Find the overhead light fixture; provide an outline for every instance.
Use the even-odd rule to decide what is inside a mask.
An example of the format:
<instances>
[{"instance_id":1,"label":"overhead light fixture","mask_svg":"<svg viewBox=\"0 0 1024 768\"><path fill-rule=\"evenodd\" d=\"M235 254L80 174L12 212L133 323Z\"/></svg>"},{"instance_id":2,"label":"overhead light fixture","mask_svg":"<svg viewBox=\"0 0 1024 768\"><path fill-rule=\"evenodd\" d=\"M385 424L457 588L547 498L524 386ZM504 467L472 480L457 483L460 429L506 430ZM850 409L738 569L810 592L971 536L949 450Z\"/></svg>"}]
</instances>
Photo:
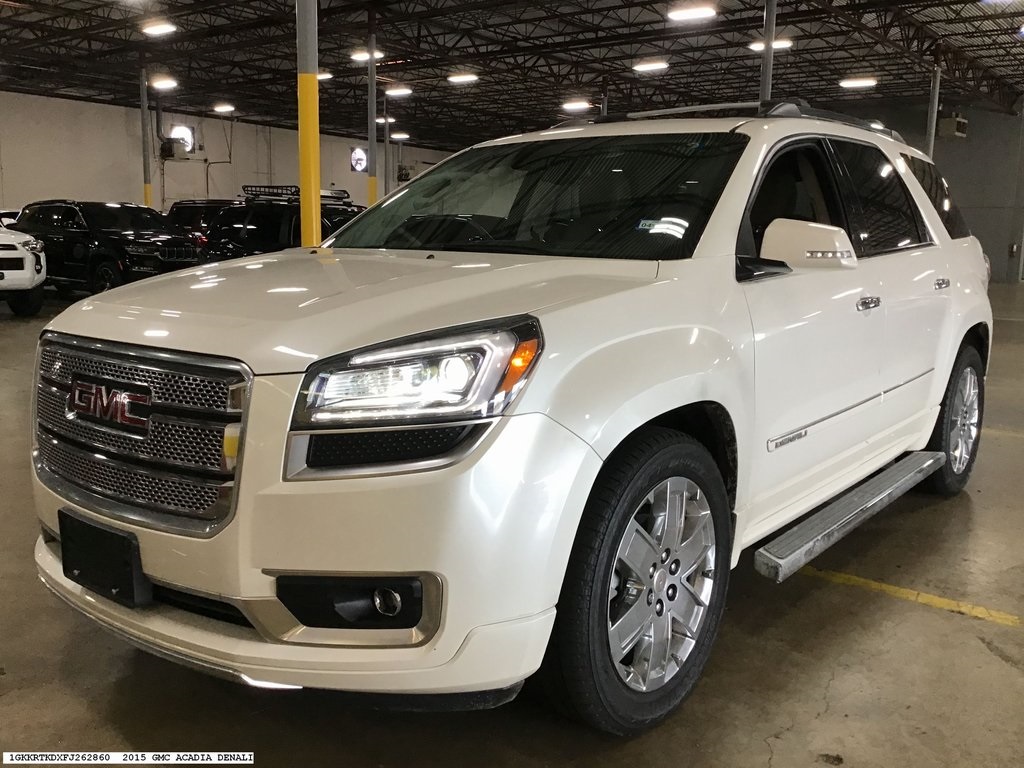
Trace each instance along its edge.
<instances>
[{"instance_id":1,"label":"overhead light fixture","mask_svg":"<svg viewBox=\"0 0 1024 768\"><path fill-rule=\"evenodd\" d=\"M563 103L562 108L565 111L570 112L585 111L591 108L592 105L586 100L571 100Z\"/></svg>"},{"instance_id":2,"label":"overhead light fixture","mask_svg":"<svg viewBox=\"0 0 1024 768\"><path fill-rule=\"evenodd\" d=\"M364 62L369 61L370 55L367 50L362 50L351 53L351 59L358 62ZM374 59L379 60L384 57L384 53L379 50L374 50Z\"/></svg>"},{"instance_id":3,"label":"overhead light fixture","mask_svg":"<svg viewBox=\"0 0 1024 768\"><path fill-rule=\"evenodd\" d=\"M333 78L333 74L329 71L325 70L321 70L317 73L316 77L318 81L325 81Z\"/></svg>"},{"instance_id":4,"label":"overhead light fixture","mask_svg":"<svg viewBox=\"0 0 1024 768\"><path fill-rule=\"evenodd\" d=\"M178 86L178 82L173 78L166 74L154 74L149 81L149 85L156 90L168 90L176 88Z\"/></svg>"},{"instance_id":5,"label":"overhead light fixture","mask_svg":"<svg viewBox=\"0 0 1024 768\"><path fill-rule=\"evenodd\" d=\"M664 70L668 68L668 62L664 60L649 60L639 62L633 65L632 70L639 72L650 72Z\"/></svg>"},{"instance_id":6,"label":"overhead light fixture","mask_svg":"<svg viewBox=\"0 0 1024 768\"><path fill-rule=\"evenodd\" d=\"M402 131L390 133L390 138L394 140L400 141L409 139L410 135L406 132Z\"/></svg>"},{"instance_id":7,"label":"overhead light fixture","mask_svg":"<svg viewBox=\"0 0 1024 768\"><path fill-rule=\"evenodd\" d=\"M213 106L214 112L219 113L232 113L235 109L234 105L227 103L219 103Z\"/></svg>"},{"instance_id":8,"label":"overhead light fixture","mask_svg":"<svg viewBox=\"0 0 1024 768\"><path fill-rule=\"evenodd\" d=\"M871 88L877 85L877 79L874 77L865 76L863 77L854 77L841 80L839 84L841 88L848 89L862 89Z\"/></svg>"},{"instance_id":9,"label":"overhead light fixture","mask_svg":"<svg viewBox=\"0 0 1024 768\"><path fill-rule=\"evenodd\" d=\"M476 82L479 78L475 73L456 73L448 76L447 81L453 84L464 84Z\"/></svg>"},{"instance_id":10,"label":"overhead light fixture","mask_svg":"<svg viewBox=\"0 0 1024 768\"><path fill-rule=\"evenodd\" d=\"M396 118L389 116L386 119L387 124L392 124L396 122ZM385 124L385 118L383 117L377 117L375 121L379 124Z\"/></svg>"},{"instance_id":11,"label":"overhead light fixture","mask_svg":"<svg viewBox=\"0 0 1024 768\"><path fill-rule=\"evenodd\" d=\"M714 6L705 4L679 6L668 11L667 17L671 20L676 21L693 21L709 19L717 15L717 12Z\"/></svg>"},{"instance_id":12,"label":"overhead light fixture","mask_svg":"<svg viewBox=\"0 0 1024 768\"><path fill-rule=\"evenodd\" d=\"M412 89L406 86L393 86L386 89L384 94L390 97L401 97L410 95L412 93Z\"/></svg>"},{"instance_id":13,"label":"overhead light fixture","mask_svg":"<svg viewBox=\"0 0 1024 768\"><path fill-rule=\"evenodd\" d=\"M791 48L793 44L792 40L784 39L777 39L773 41L772 46L773 50L782 50ZM749 49L756 52L763 52L765 48L765 44L764 41L753 41L748 46Z\"/></svg>"},{"instance_id":14,"label":"overhead light fixture","mask_svg":"<svg viewBox=\"0 0 1024 768\"><path fill-rule=\"evenodd\" d=\"M151 20L142 26L141 31L148 36L155 37L166 35L171 33L177 30L176 25L166 20Z\"/></svg>"}]
</instances>

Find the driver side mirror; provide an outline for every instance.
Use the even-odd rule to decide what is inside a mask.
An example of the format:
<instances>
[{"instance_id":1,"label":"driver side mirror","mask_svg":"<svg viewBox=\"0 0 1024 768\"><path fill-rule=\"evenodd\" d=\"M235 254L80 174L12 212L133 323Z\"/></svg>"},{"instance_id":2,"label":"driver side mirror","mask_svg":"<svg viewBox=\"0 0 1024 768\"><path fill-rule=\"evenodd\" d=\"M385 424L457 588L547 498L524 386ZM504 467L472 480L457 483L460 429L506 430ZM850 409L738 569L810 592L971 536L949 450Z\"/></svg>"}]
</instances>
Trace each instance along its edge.
<instances>
[{"instance_id":1,"label":"driver side mirror","mask_svg":"<svg viewBox=\"0 0 1024 768\"><path fill-rule=\"evenodd\" d=\"M793 269L823 268L856 268L857 259L853 246L845 230L838 227L810 222L780 218L775 220L766 228L761 247L760 258L784 262Z\"/></svg>"}]
</instances>

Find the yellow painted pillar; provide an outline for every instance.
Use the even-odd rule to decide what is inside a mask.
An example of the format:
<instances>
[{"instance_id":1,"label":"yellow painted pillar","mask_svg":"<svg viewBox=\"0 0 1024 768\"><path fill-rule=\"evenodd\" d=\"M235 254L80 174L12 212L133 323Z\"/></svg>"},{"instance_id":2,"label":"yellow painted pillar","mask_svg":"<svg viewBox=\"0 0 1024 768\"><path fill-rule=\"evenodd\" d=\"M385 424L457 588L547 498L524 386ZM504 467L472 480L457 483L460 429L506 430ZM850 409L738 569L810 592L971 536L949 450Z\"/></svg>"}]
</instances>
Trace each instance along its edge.
<instances>
[{"instance_id":1,"label":"yellow painted pillar","mask_svg":"<svg viewBox=\"0 0 1024 768\"><path fill-rule=\"evenodd\" d=\"M319 122L318 46L317 0L296 0L297 35L299 176L301 227L301 242L303 246L316 247L322 240L321 223L320 133Z\"/></svg>"}]
</instances>

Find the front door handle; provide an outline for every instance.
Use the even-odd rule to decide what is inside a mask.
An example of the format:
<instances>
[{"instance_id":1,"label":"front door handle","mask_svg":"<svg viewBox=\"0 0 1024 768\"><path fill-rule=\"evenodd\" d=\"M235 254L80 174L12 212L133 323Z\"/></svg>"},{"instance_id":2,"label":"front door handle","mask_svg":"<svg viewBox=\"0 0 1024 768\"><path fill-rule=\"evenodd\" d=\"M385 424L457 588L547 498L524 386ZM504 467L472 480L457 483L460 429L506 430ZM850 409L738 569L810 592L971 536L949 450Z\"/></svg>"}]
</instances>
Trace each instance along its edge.
<instances>
[{"instance_id":1,"label":"front door handle","mask_svg":"<svg viewBox=\"0 0 1024 768\"><path fill-rule=\"evenodd\" d=\"M856 304L857 311L864 311L877 308L881 305L881 298L876 296L867 296L859 299Z\"/></svg>"},{"instance_id":2,"label":"front door handle","mask_svg":"<svg viewBox=\"0 0 1024 768\"><path fill-rule=\"evenodd\" d=\"M934 281L934 290L941 290L948 289L951 284L950 280L947 278L939 278Z\"/></svg>"}]
</instances>

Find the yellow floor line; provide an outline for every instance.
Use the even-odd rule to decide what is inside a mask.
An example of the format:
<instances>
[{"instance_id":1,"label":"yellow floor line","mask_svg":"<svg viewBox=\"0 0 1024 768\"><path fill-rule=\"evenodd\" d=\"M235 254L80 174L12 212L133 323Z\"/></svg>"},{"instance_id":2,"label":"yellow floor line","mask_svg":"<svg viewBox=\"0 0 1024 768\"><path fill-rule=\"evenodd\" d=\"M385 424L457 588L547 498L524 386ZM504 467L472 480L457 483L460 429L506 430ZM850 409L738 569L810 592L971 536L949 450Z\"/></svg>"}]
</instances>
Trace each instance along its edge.
<instances>
[{"instance_id":1,"label":"yellow floor line","mask_svg":"<svg viewBox=\"0 0 1024 768\"><path fill-rule=\"evenodd\" d=\"M1006 437L1020 438L1024 440L1024 432L1020 431L1005 429L990 427L983 427L983 432L986 434L991 434Z\"/></svg>"},{"instance_id":2,"label":"yellow floor line","mask_svg":"<svg viewBox=\"0 0 1024 768\"><path fill-rule=\"evenodd\" d=\"M817 569L810 566L806 566L799 571L806 575L817 577L834 583L858 587L883 593L896 598L959 614L970 616L1006 626L1016 627L1021 626L1022 620L1019 616L963 602L888 584L844 573Z\"/></svg>"}]
</instances>

